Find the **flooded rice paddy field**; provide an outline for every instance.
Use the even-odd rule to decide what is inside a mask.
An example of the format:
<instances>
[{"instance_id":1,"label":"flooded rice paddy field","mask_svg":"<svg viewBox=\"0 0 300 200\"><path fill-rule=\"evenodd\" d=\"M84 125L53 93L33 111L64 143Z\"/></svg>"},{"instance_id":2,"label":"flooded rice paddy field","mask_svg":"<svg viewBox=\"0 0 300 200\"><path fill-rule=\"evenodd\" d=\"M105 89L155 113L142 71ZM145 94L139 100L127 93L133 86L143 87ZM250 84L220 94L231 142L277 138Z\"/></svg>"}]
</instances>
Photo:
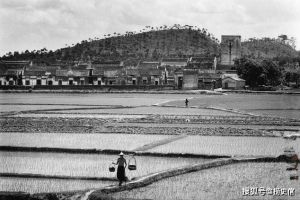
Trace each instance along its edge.
<instances>
[{"instance_id":1,"label":"flooded rice paddy field","mask_svg":"<svg viewBox=\"0 0 300 200\"><path fill-rule=\"evenodd\" d=\"M149 106L145 107L141 107L125 108L103 109L74 110L50 111L46 113L50 114L52 112L56 113L71 114L87 114L85 113L94 114L130 114L137 115L135 114L159 115L163 114L164 115L202 115L233 116L237 116L241 115L242 117L242 114L233 113L219 110L206 109L196 108L186 108L166 107Z\"/></svg>"},{"instance_id":2,"label":"flooded rice paddy field","mask_svg":"<svg viewBox=\"0 0 300 200\"><path fill-rule=\"evenodd\" d=\"M278 156L282 154L285 148L293 146L296 152L300 154L300 140L286 140L280 137L264 137L230 136L226 137L220 136L187 136L161 145L159 142L168 139L174 138L176 136L168 135L152 135L148 134L144 135L140 134L87 134L65 133L0 133L0 146L31 147L37 147L81 149L96 149L103 150L107 149L133 151L137 148L152 144L150 145L154 146L146 151L160 153L183 153L198 154L238 156Z\"/></svg>"},{"instance_id":3,"label":"flooded rice paddy field","mask_svg":"<svg viewBox=\"0 0 300 200\"><path fill-rule=\"evenodd\" d=\"M118 156L108 155L75 154L53 153L16 152L10 152L2 151L0 154L1 158L0 169L0 173L23 174L33 174L53 176L80 177L91 177L102 178L100 177L112 178L116 178L116 172L109 172L108 168L111 163L117 160ZM132 171L126 170L126 176L130 179L146 175L152 173L187 165L205 162L209 161L211 159L179 158L154 157L148 156L136 156L137 166L137 171ZM18 178L18 180L26 185L30 182L28 178ZM13 183L16 179L11 177L6 179ZM5 188L5 190L11 191L15 191L15 188ZM124 156L128 163L131 156ZM4 186L0 186L0 191L4 190ZM21 187L19 189L23 191ZM32 182L35 182L31 179ZM34 184L40 183L38 182Z\"/></svg>"},{"instance_id":4,"label":"flooded rice paddy field","mask_svg":"<svg viewBox=\"0 0 300 200\"><path fill-rule=\"evenodd\" d=\"M134 93L126 94L55 94L47 93L45 94L17 93L0 94L0 104L11 103L18 104L69 104L97 106L102 105L111 105L134 106L153 105L153 104L177 106L184 106L184 99L189 97L190 101L189 106L211 107L215 107L228 109L232 109L263 114L276 114L276 116L300 118L299 109L300 111L300 95L281 95L261 94L257 95L253 94L237 94L219 95L175 94L138 94ZM1 105L2 108L5 105Z\"/></svg>"},{"instance_id":5,"label":"flooded rice paddy field","mask_svg":"<svg viewBox=\"0 0 300 200\"><path fill-rule=\"evenodd\" d=\"M288 118L300 119L299 118L300 109L267 109L253 109L251 110L245 110L245 112L250 113L251 113L264 116L278 116Z\"/></svg>"},{"instance_id":6,"label":"flooded rice paddy field","mask_svg":"<svg viewBox=\"0 0 300 200\"><path fill-rule=\"evenodd\" d=\"M255 200L259 199L263 200L268 199L287 199L296 200L300 199L300 185L298 180L290 180L290 176L291 172L286 171L287 163L243 163L223 166L182 175L161 180L150 185L142 188L116 193L111 196L115 197L143 199L171 200L176 199L186 200L195 199L203 199L212 200L217 199L224 200L233 199L231 200L246 199L250 199ZM259 188L261 187L274 189L275 188L282 188L286 189L290 188L294 188L295 190L294 196L277 196L273 195L257 196L243 196L243 189L248 187Z\"/></svg>"},{"instance_id":7,"label":"flooded rice paddy field","mask_svg":"<svg viewBox=\"0 0 300 200\"><path fill-rule=\"evenodd\" d=\"M300 153L300 139L294 141L286 140L280 137L249 137L245 136L241 137L227 136L229 137L215 136L188 136L188 137L177 140L164 145L158 146L152 149L148 150L152 152L167 153L186 153L215 155L244 156L278 156L283 154L285 148L292 146L299 155Z\"/></svg>"},{"instance_id":8,"label":"flooded rice paddy field","mask_svg":"<svg viewBox=\"0 0 300 200\"><path fill-rule=\"evenodd\" d=\"M0 146L10 146L33 147L39 147L62 148L85 149L98 149L102 150L106 149L119 150L125 150L130 151L147 144L159 141L171 137L166 135L144 135L122 134L87 134L65 133L0 133Z\"/></svg>"},{"instance_id":9,"label":"flooded rice paddy field","mask_svg":"<svg viewBox=\"0 0 300 200\"><path fill-rule=\"evenodd\" d=\"M300 118L300 95L281 95L261 94L257 95L251 94L227 94L229 95L216 96L210 95L212 96L201 96L191 99L190 100L190 105L196 106L209 107L209 106L221 108L232 109L250 112L251 113L253 112L259 114L266 114L276 116L285 117L289 117L293 118L298 119ZM184 102L176 100L174 101L167 102L162 105L178 106L182 106Z\"/></svg>"},{"instance_id":10,"label":"flooded rice paddy field","mask_svg":"<svg viewBox=\"0 0 300 200\"><path fill-rule=\"evenodd\" d=\"M66 191L81 190L85 190L95 188L99 188L114 184L116 184L114 182L110 181L99 181L77 180L72 180L52 179L48 179L44 178L40 179L34 178L14 178L0 177L0 191L7 191L16 192L21 191L29 193L62 192Z\"/></svg>"},{"instance_id":11,"label":"flooded rice paddy field","mask_svg":"<svg viewBox=\"0 0 300 200\"><path fill-rule=\"evenodd\" d=\"M55 109L53 110L60 109L75 109L82 108L82 106L64 105L19 105L21 104L1 105L0 103L0 108L1 108L0 112L12 112L29 111L33 111L46 110L50 109L48 110Z\"/></svg>"},{"instance_id":12,"label":"flooded rice paddy field","mask_svg":"<svg viewBox=\"0 0 300 200\"><path fill-rule=\"evenodd\" d=\"M118 156L99 154L76 154L54 153L23 152L14 152L2 151L0 154L1 156L0 173L36 174L47 175L68 176L101 177L116 177L116 173L111 173L108 169L110 164L117 161ZM188 158L157 157L147 156L135 156L137 163L137 171L132 171L126 170L126 174L129 179L146 175L152 173L174 168L191 164L206 162L212 159ZM131 156L125 155L125 159L129 162Z\"/></svg>"},{"instance_id":13,"label":"flooded rice paddy field","mask_svg":"<svg viewBox=\"0 0 300 200\"><path fill-rule=\"evenodd\" d=\"M113 93L95 94L96 93L90 94L66 94L58 93L60 94L50 93L4 93L0 93L0 104L7 103L38 104L69 104L92 105L92 106L99 105L114 105L133 106L150 105L158 103L162 103L167 101L174 100L185 99L186 95L176 94L147 94L127 93L117 94ZM188 95L192 97L198 95Z\"/></svg>"},{"instance_id":14,"label":"flooded rice paddy field","mask_svg":"<svg viewBox=\"0 0 300 200\"><path fill-rule=\"evenodd\" d=\"M143 150L149 152L236 155L270 155L277 156L283 152L284 147L293 145L298 153L300 147L299 140L287 142L280 138L263 137L237 137L237 135L270 136L274 133L263 129L274 129L280 137L284 130L299 131L300 105L300 95L256 95L234 94L225 95L141 94L132 93L128 94L41 94L33 93L5 94L1 93L0 98L1 125L0 146L50 147L58 148L99 149L132 150L148 144L152 144L151 148ZM294 182L287 181L283 171L285 164L275 163L250 163L248 164L239 164L211 169L184 175L160 181L144 188L122 193L123 197L166 199L241 199L242 186L273 187L281 185L287 187ZM1 151L0 173L25 173L62 176L103 177L115 178L117 174L108 172L109 164L117 159L117 155L89 154L42 153L30 152L15 152ZM112 181L93 181L0 177L0 191L46 192L97 188L116 183ZM129 178L138 177L155 172L166 170L181 166L208 161L203 159L155 157L137 156L137 171L126 171ZM267 115L283 118L283 120L261 118L245 120L247 113L253 113L257 115ZM161 144L159 142L177 135L196 135L181 138L177 140ZM184 108L184 98L190 99L189 108ZM216 135L236 135L228 137L220 137ZM298 119L293 121L285 118Z\"/></svg>"}]
</instances>

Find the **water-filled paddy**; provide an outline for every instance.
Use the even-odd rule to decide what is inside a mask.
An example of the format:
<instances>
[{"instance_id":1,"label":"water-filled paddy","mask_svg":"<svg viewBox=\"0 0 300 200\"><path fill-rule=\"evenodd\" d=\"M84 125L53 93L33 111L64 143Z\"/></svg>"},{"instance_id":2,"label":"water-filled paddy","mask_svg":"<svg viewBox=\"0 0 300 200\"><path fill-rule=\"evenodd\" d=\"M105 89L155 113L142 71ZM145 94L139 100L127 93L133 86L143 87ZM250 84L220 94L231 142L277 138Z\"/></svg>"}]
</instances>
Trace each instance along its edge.
<instances>
[{"instance_id":1,"label":"water-filled paddy","mask_svg":"<svg viewBox=\"0 0 300 200\"><path fill-rule=\"evenodd\" d=\"M0 146L13 146L36 147L66 148L85 149L101 149L128 150L132 150L144 145L164 139L171 137L172 136L160 135L145 135L123 134L87 134L65 133L0 133Z\"/></svg>"},{"instance_id":2,"label":"water-filled paddy","mask_svg":"<svg viewBox=\"0 0 300 200\"><path fill-rule=\"evenodd\" d=\"M99 188L114 184L116 183L109 181L97 181L75 180L71 180L51 179L47 179L25 178L14 178L0 177L0 191L11 191L15 192L20 191L31 193L55 192L67 191L78 190L84 190L94 188Z\"/></svg>"},{"instance_id":3,"label":"water-filled paddy","mask_svg":"<svg viewBox=\"0 0 300 200\"><path fill-rule=\"evenodd\" d=\"M93 105L123 105L130 106L147 105L151 105L157 103L162 103L171 100L178 99L182 99L187 95L173 94L142 94L132 93L112 94L106 93L98 94L94 93L88 94L78 94L72 93L68 94L64 93L8 93L3 94L3 92L0 96L0 103L25 103L36 104L34 103L41 104L70 104ZM198 96L196 95L188 95L191 96Z\"/></svg>"},{"instance_id":4,"label":"water-filled paddy","mask_svg":"<svg viewBox=\"0 0 300 200\"><path fill-rule=\"evenodd\" d=\"M16 104L18 105L0 105L0 112L12 112L29 111L35 111L49 109L75 109L82 108L82 106L64 105L20 105Z\"/></svg>"},{"instance_id":5,"label":"water-filled paddy","mask_svg":"<svg viewBox=\"0 0 300 200\"><path fill-rule=\"evenodd\" d=\"M48 93L44 94L28 93L8 93L0 95L0 103L45 104L61 104L96 105L112 105L137 106L159 104L178 106L184 106L184 99L188 97L190 101L189 106L216 107L246 111L251 113L266 114L274 115L283 117L300 118L300 95L280 95L262 94L258 95L252 94L239 94L217 95L177 94L139 94L135 93L109 94L62 94ZM1 105L1 107L5 107L5 105ZM277 110L275 114L273 111Z\"/></svg>"},{"instance_id":6,"label":"water-filled paddy","mask_svg":"<svg viewBox=\"0 0 300 200\"><path fill-rule=\"evenodd\" d=\"M246 112L250 112L254 114L256 114L268 116L280 116L282 117L299 119L299 117L300 109L269 109L252 109L250 110L245 110Z\"/></svg>"},{"instance_id":7,"label":"water-filled paddy","mask_svg":"<svg viewBox=\"0 0 300 200\"><path fill-rule=\"evenodd\" d=\"M60 108L67 108L75 105L94 106L104 105L145 106L164 103L176 106L184 106L184 98L190 98L190 106L215 107L238 110L260 114L269 114L283 117L300 118L300 95L255 95L233 94L217 96L200 95L142 94L47 94L23 93L21 94L0 94L0 110L13 111L21 108L10 106L5 107L4 103L29 104L66 104L66 106L56 105L50 107L51 109ZM169 199L199 199L239 199L243 186L274 187L283 185L293 187L286 176L281 174L281 169L278 164L264 166L257 163L246 165L236 165L232 167L211 169L166 180L162 185L153 184L141 190L145 192L145 198ZM43 153L0 152L1 161L0 166L0 173L27 173L49 175L100 177L115 177L115 173L108 172L108 165L118 156L102 155ZM151 149L150 151L211 154L248 155L277 155L283 152L283 148L291 145L279 138L259 138L237 137L221 137L217 140L210 136L210 139L192 138L177 141ZM121 149L130 150L151 142L154 142L163 138L144 136L135 138L131 135L118 136L110 138L94 136L87 134L80 134L75 137L68 135L25 135L19 133L15 135L0 136L1 145L22 146L42 146L72 148ZM73 182L76 180L51 180L16 178L2 178L1 183L6 182L7 187L0 190L26 191L35 188L42 192L43 188L58 187L63 190L83 189L91 187L99 187L90 182ZM163 170L194 163L206 161L202 159L191 159L156 157L147 157L137 156L138 170L133 172L126 171L129 178L136 177ZM119 111L126 116L142 117L146 114L159 114L192 115L229 115L233 113L222 111L214 111L205 109L181 108L142 107L144 108L118 109L109 111L111 117L119 117ZM82 110L82 114L87 118L98 117L92 114L94 109L89 110ZM50 116L59 117L80 117L67 110L67 115L55 114ZM99 109L98 118L105 118L106 114L100 114L107 109ZM34 115L35 116L33 117L48 117L50 114ZM33 128L39 128L41 124L32 123ZM298 138L293 148L300 147ZM100 186L107 183L97 182ZM32 105L31 109L38 108ZM102 121L98 120L101 126ZM87 126L88 129L93 126Z\"/></svg>"},{"instance_id":8,"label":"water-filled paddy","mask_svg":"<svg viewBox=\"0 0 300 200\"><path fill-rule=\"evenodd\" d=\"M240 137L230 136L226 137L218 136L188 136L188 137L178 140L172 142L167 144L148 150L152 152L169 153L192 153L197 154L232 155L237 155L258 156L262 155L265 156L277 156L283 154L284 148L288 147L293 146L296 152L300 154L300 139L294 140L286 140L280 137L245 137L247 136Z\"/></svg>"},{"instance_id":9,"label":"water-filled paddy","mask_svg":"<svg viewBox=\"0 0 300 200\"><path fill-rule=\"evenodd\" d=\"M116 173L109 172L108 167L112 162L116 162L118 155L106 155L76 154L52 153L17 152L0 152L1 161L0 166L0 173L26 173L47 175L70 176L100 177L115 177ZM147 174L191 164L204 162L208 159L182 158L150 157L145 156L136 156L137 166L137 171L132 171L126 170L126 175L130 178L142 176ZM130 156L125 156L125 158L129 163Z\"/></svg>"},{"instance_id":10,"label":"water-filled paddy","mask_svg":"<svg viewBox=\"0 0 300 200\"><path fill-rule=\"evenodd\" d=\"M299 180L290 180L291 171L286 171L287 163L243 163L223 166L191 173L165 179L154 183L146 187L117 193L113 194L114 197L146 199L168 200L179 199L183 200L198 199L204 199L211 200L218 199L222 200L235 199L259 199L263 200L268 199L291 199L296 200L300 199L300 187ZM243 189L248 187L269 188L273 189L276 188L295 188L295 196L276 196L272 195L258 196L243 196Z\"/></svg>"},{"instance_id":11,"label":"water-filled paddy","mask_svg":"<svg viewBox=\"0 0 300 200\"><path fill-rule=\"evenodd\" d=\"M123 115L113 114L109 115L103 114L79 114L81 115L75 114L67 114L49 113L26 113L22 114L15 115L18 117L36 117L34 118L42 117L46 117L51 118L49 117L58 118L58 117L65 118L91 118L108 119L120 119L120 120L125 118L137 119L146 117L146 115Z\"/></svg>"},{"instance_id":12,"label":"water-filled paddy","mask_svg":"<svg viewBox=\"0 0 300 200\"><path fill-rule=\"evenodd\" d=\"M241 115L239 114L229 112L210 109L188 108L182 108L166 107L162 107L150 106L148 107L135 107L131 108L99 109L77 110L68 110L54 111L52 112L59 113L67 113L84 114L88 113L99 114L104 113L111 114L115 113L116 114L149 114L170 115L213 115L230 116L235 115L233 116ZM51 113L51 110L50 112L47 113Z\"/></svg>"},{"instance_id":13,"label":"water-filled paddy","mask_svg":"<svg viewBox=\"0 0 300 200\"><path fill-rule=\"evenodd\" d=\"M293 146L297 153L300 154L300 139L294 140L287 140L280 137L264 137L230 136L189 136L160 146L158 146L148 150L149 152L170 153L210 154L215 155L229 155L258 156L277 156L282 154L285 148ZM146 135L140 134L97 134L55 133L0 133L0 146L40 147L61 148L86 149L102 149L126 150L130 151L148 144L155 143L165 139L175 137L171 135L161 135L157 134L153 135L147 134Z\"/></svg>"},{"instance_id":14,"label":"water-filled paddy","mask_svg":"<svg viewBox=\"0 0 300 200\"><path fill-rule=\"evenodd\" d=\"M207 96L203 95L193 99L190 99L190 106L200 106L207 107L211 106L216 107L246 111L251 113L253 112L259 114L268 114L276 116L285 117L289 117L299 119L300 117L300 95L280 95L262 94L258 95L252 94L230 94L226 95L218 96L211 95L213 96ZM167 102L162 105L183 106L184 102L182 100L178 101L178 100ZM275 113L271 110L279 110Z\"/></svg>"},{"instance_id":15,"label":"water-filled paddy","mask_svg":"<svg viewBox=\"0 0 300 200\"><path fill-rule=\"evenodd\" d=\"M300 108L300 95L280 95L262 94L258 95L252 94L239 94L217 95L177 94L139 94L135 93L125 94L67 94L44 93L39 94L31 93L8 93L0 95L0 103L45 104L67 104L90 105L112 105L135 106L161 104L179 106L184 106L184 98L190 98L190 106L216 107L246 111L251 113L266 114L274 115L283 117L300 118L300 112L298 112ZM6 106L1 104L1 108ZM275 114L273 111L277 110Z\"/></svg>"}]
</instances>

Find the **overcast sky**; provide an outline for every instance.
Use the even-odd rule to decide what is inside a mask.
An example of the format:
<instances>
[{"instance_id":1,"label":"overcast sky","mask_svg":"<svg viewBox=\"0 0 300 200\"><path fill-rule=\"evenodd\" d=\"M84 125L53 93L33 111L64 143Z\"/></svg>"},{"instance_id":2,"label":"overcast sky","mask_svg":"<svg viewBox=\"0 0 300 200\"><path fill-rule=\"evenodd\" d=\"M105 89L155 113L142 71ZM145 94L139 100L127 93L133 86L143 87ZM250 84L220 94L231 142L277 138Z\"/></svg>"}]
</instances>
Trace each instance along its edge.
<instances>
[{"instance_id":1,"label":"overcast sky","mask_svg":"<svg viewBox=\"0 0 300 200\"><path fill-rule=\"evenodd\" d=\"M63 47L67 44L76 43L89 38L99 37L102 38L104 34L116 32L123 33L126 31L137 31L147 26L155 26L179 24L185 25L186 24L206 28L218 38L227 34L241 35L243 39L251 37L276 37L281 34L286 34L290 37L296 37L297 41L296 45L298 50L300 49L300 0L0 0L0 56L10 51L20 51L38 49L45 47L52 50Z\"/></svg>"}]
</instances>

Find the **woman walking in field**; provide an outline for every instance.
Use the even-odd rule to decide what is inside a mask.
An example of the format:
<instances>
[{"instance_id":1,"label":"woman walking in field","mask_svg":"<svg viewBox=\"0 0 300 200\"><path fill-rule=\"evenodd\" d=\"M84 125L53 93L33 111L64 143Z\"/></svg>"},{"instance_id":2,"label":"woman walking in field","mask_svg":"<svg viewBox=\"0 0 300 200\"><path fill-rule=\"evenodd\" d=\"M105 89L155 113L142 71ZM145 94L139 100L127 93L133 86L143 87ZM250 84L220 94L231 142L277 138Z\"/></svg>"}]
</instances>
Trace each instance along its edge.
<instances>
[{"instance_id":1,"label":"woman walking in field","mask_svg":"<svg viewBox=\"0 0 300 200\"><path fill-rule=\"evenodd\" d=\"M119 186L123 185L122 184L122 182L126 181L125 170L126 166L127 168L126 158L125 160L124 155L122 151L119 155L120 156L117 161L116 165L118 165L117 172L117 177L119 181Z\"/></svg>"}]
</instances>

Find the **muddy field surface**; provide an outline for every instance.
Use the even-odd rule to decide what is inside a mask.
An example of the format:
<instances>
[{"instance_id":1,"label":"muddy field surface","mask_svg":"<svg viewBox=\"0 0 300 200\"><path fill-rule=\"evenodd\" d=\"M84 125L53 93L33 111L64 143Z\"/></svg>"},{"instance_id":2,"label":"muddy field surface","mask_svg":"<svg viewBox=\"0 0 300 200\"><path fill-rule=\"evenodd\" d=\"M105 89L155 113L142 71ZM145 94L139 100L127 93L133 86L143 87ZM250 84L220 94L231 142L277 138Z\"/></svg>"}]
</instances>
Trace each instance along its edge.
<instances>
[{"instance_id":1,"label":"muddy field surface","mask_svg":"<svg viewBox=\"0 0 300 200\"><path fill-rule=\"evenodd\" d=\"M96 117L83 117L85 118L74 117L70 118L66 117L5 117L0 118L0 132L46 133L115 133L138 134L153 134L174 135L178 134L199 135L222 135L226 136L230 135L251 136L277 136L283 134L284 130L296 131L296 132L300 130L297 121L264 119L262 118L246 118L242 119L236 118L221 118L223 117L214 118L198 116L159 116L157 115L144 117L139 115L133 115L129 118L126 116L116 117L113 115L109 115L104 117L100 116ZM224 126L205 126L208 124L227 124ZM273 125L271 130L269 126L265 130L263 127L265 123L266 128L268 124ZM252 128L251 125L260 125L261 128ZM159 127L155 126L151 126L151 124L157 125L158 123L162 125ZM229 122L232 126L227 126ZM192 127L188 127L190 123ZM246 126L240 126L244 124Z\"/></svg>"},{"instance_id":2,"label":"muddy field surface","mask_svg":"<svg viewBox=\"0 0 300 200\"><path fill-rule=\"evenodd\" d=\"M216 123L223 124L229 124L262 125L277 125L281 126L283 125L300 126L300 120L296 119L286 119L270 117L246 116L241 116L237 115L233 116L211 115L166 115L162 114L158 115L150 114L115 114L111 113L101 114L77 114L55 113L26 113L16 114L15 117L30 118L34 117L39 118L83 118L100 119L119 120L119 122L138 123L155 123L178 124L194 123L201 124L212 124Z\"/></svg>"},{"instance_id":3,"label":"muddy field surface","mask_svg":"<svg viewBox=\"0 0 300 200\"><path fill-rule=\"evenodd\" d=\"M167 127L169 128L161 127L151 127L149 124L149 127L131 126L122 126L122 124L115 125L113 126L109 125L108 120L100 119L96 120L96 119L85 118L81 119L71 118L4 118L0 119L1 123L0 132L5 132L42 133L52 132L53 133L104 133L102 132L111 133L141 134L152 134L175 135L179 134L202 135L235 135L272 136L272 132L266 131L246 129L231 128L229 127L225 128L221 127L214 128L198 127ZM111 122L118 122L116 120Z\"/></svg>"},{"instance_id":4,"label":"muddy field surface","mask_svg":"<svg viewBox=\"0 0 300 200\"><path fill-rule=\"evenodd\" d=\"M243 128L233 128L229 127L225 128L221 127L211 127L213 128L207 127L166 127L151 127L129 126L113 126L115 127L110 127L111 131L114 132L122 132L130 134L153 134L174 135L178 135L182 134L191 135L216 136L267 136L269 137L278 136L278 130L275 134L273 131L265 130L258 130ZM279 131L280 133L282 132L283 134L283 131Z\"/></svg>"},{"instance_id":5,"label":"muddy field surface","mask_svg":"<svg viewBox=\"0 0 300 200\"><path fill-rule=\"evenodd\" d=\"M250 199L255 200L259 199L263 200L268 199L281 199L296 200L300 199L300 183L296 180L290 180L291 172L286 171L287 165L286 163L246 163L244 164L235 164L187 174L165 179L152 184L143 188L135 189L128 191L121 192L113 194L112 196L118 198L155 199L159 200L188 199L203 199L212 200L216 199L225 200L231 199L235 200L242 199ZM260 188L271 189L273 191L264 195L257 193L259 195L245 195L248 188ZM273 192L275 188L283 189L285 195L279 195ZM287 195L287 191L290 187L294 193L290 196ZM244 196L243 193L243 187L244 189Z\"/></svg>"}]
</instances>

